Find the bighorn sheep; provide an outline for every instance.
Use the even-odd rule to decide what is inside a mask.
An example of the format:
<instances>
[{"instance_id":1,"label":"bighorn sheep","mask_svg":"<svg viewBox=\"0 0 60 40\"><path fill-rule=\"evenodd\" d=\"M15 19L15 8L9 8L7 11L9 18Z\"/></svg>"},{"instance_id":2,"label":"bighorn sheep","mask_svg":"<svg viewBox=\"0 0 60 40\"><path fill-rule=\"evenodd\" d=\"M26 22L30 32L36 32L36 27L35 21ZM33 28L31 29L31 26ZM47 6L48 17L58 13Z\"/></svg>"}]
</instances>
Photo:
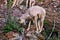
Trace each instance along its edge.
<instances>
[{"instance_id":1,"label":"bighorn sheep","mask_svg":"<svg viewBox=\"0 0 60 40\"><path fill-rule=\"evenodd\" d=\"M19 22L24 23L27 18L31 18L34 17L34 21L36 26L36 31L37 33L42 31L43 27L43 24L46 13L45 9L39 6L33 6L31 7L27 10L25 14L23 14L20 18L21 21ZM39 14L39 17L41 20L37 22L38 18L37 14L38 16ZM29 22L29 26L27 30L31 29L30 28L30 23L32 22Z\"/></svg>"}]
</instances>

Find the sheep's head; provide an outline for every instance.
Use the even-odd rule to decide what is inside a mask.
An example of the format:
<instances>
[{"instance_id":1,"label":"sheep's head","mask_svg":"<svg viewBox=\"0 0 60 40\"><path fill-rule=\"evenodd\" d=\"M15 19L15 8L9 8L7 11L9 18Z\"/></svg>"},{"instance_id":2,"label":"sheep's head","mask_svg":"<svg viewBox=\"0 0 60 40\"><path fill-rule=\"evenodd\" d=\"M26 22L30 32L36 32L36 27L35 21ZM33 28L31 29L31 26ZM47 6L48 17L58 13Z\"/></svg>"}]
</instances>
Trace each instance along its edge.
<instances>
[{"instance_id":1,"label":"sheep's head","mask_svg":"<svg viewBox=\"0 0 60 40\"><path fill-rule=\"evenodd\" d=\"M17 22L21 23L22 25L25 21L25 19L21 18L17 18Z\"/></svg>"},{"instance_id":2,"label":"sheep's head","mask_svg":"<svg viewBox=\"0 0 60 40\"><path fill-rule=\"evenodd\" d=\"M20 19L20 23L23 25L27 25L29 21L29 19Z\"/></svg>"}]
</instances>

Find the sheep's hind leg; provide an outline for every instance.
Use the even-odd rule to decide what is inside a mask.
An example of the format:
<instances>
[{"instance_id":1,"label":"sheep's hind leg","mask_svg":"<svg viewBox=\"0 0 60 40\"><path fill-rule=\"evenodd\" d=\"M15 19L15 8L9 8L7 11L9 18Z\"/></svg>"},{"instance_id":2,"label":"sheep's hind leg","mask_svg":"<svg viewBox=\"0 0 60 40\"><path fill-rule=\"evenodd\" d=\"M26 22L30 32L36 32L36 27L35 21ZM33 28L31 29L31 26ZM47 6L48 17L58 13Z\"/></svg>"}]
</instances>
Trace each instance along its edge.
<instances>
[{"instance_id":1,"label":"sheep's hind leg","mask_svg":"<svg viewBox=\"0 0 60 40\"><path fill-rule=\"evenodd\" d=\"M41 27L40 23L41 25L41 17L42 16L38 15L38 22L37 20L38 24L39 30L40 31ZM39 33L40 33L40 32L39 32Z\"/></svg>"},{"instance_id":2,"label":"sheep's hind leg","mask_svg":"<svg viewBox=\"0 0 60 40\"><path fill-rule=\"evenodd\" d=\"M41 19L40 25L40 29L39 31L40 33L43 29L43 25L44 19L45 16L42 16Z\"/></svg>"},{"instance_id":3,"label":"sheep's hind leg","mask_svg":"<svg viewBox=\"0 0 60 40\"><path fill-rule=\"evenodd\" d=\"M37 16L35 16L35 21L36 29L36 33L40 33L38 31L37 20Z\"/></svg>"},{"instance_id":4,"label":"sheep's hind leg","mask_svg":"<svg viewBox=\"0 0 60 40\"><path fill-rule=\"evenodd\" d=\"M38 20L38 25L40 31L41 26L40 28L40 20Z\"/></svg>"}]
</instances>

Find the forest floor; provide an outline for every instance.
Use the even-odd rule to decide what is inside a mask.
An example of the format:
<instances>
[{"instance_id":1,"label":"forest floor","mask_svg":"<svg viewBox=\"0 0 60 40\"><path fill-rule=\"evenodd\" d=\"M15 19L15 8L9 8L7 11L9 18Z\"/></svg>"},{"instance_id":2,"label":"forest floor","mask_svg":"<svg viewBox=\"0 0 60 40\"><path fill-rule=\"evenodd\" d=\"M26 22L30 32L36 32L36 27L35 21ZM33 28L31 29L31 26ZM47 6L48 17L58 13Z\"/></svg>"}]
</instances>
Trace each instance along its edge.
<instances>
[{"instance_id":1,"label":"forest floor","mask_svg":"<svg viewBox=\"0 0 60 40\"><path fill-rule=\"evenodd\" d=\"M47 14L46 14L46 19L45 20L46 20L47 24L45 27L44 31L39 34L34 34L34 32L33 31L30 31L27 34L29 34L31 38L30 38L30 40L37 40L38 39L38 40L45 40L45 39L47 40L46 38L48 38L49 34L52 32L50 31L54 27L53 21L54 22L54 18L55 18L55 22L56 22L55 26L56 26L55 29L56 31L53 32L52 37L49 40L59 40L57 38L58 35L60 37L60 4L57 7L53 7L52 5L56 6L58 3L55 5L51 2L49 5L46 5L45 4L43 5L39 2L37 3L37 5L41 6L41 7L44 7L46 10ZM9 38L10 40L14 40L11 38L15 36L18 36L18 37L15 37L15 38L19 38L19 40L22 40L24 38L24 40L26 40L26 38L29 38L29 37L26 37L25 39L24 35L20 35L18 32L14 32L14 31L12 31L5 34L5 33L3 33L3 30L7 19L7 16L6 16L7 15L7 8L5 6L0 7L0 40L9 40L7 38ZM13 11L13 15L16 15L19 18L22 14L21 14L22 13L21 10L18 9L18 8L14 8L12 10ZM48 31L46 31L47 29ZM33 34L30 34L33 33ZM46 33L47 32L47 34ZM32 35L34 35L32 36ZM46 36L46 35L48 35ZM52 3L52 4L51 3ZM46 31L46 32L45 32ZM50 32L49 32L50 31ZM14 34L14 35L13 35ZM54 35L53 35L54 34ZM13 36L12 35L13 35ZM20 35L20 36L19 36ZM40 35L40 36L39 36ZM22 38L23 37L23 38ZM54 37L54 38L53 37ZM53 38L53 39L52 38Z\"/></svg>"}]
</instances>

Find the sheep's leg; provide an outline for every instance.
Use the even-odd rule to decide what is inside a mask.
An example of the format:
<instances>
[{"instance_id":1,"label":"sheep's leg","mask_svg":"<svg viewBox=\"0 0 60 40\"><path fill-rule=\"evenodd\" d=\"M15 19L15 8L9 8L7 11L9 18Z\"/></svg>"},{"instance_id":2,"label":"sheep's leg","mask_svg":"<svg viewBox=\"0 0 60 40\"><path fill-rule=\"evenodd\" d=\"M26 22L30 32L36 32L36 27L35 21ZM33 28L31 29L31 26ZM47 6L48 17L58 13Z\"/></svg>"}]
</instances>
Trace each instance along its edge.
<instances>
[{"instance_id":1,"label":"sheep's leg","mask_svg":"<svg viewBox=\"0 0 60 40\"><path fill-rule=\"evenodd\" d=\"M43 25L44 19L45 16L42 16L41 19L39 31L40 33L43 29Z\"/></svg>"},{"instance_id":2,"label":"sheep's leg","mask_svg":"<svg viewBox=\"0 0 60 40\"><path fill-rule=\"evenodd\" d=\"M32 0L30 0L29 7L31 7L31 4Z\"/></svg>"},{"instance_id":3,"label":"sheep's leg","mask_svg":"<svg viewBox=\"0 0 60 40\"><path fill-rule=\"evenodd\" d=\"M43 29L43 22L42 20L40 26L41 24L41 26L39 30L40 33Z\"/></svg>"},{"instance_id":4,"label":"sheep's leg","mask_svg":"<svg viewBox=\"0 0 60 40\"><path fill-rule=\"evenodd\" d=\"M40 17L40 15L38 15L38 23L39 31L41 27L40 26L40 20L41 22Z\"/></svg>"},{"instance_id":5,"label":"sheep's leg","mask_svg":"<svg viewBox=\"0 0 60 40\"><path fill-rule=\"evenodd\" d=\"M36 33L38 33L38 29L37 22L37 16L35 16L35 21L36 29Z\"/></svg>"},{"instance_id":6,"label":"sheep's leg","mask_svg":"<svg viewBox=\"0 0 60 40\"><path fill-rule=\"evenodd\" d=\"M26 0L26 9L28 6L28 0Z\"/></svg>"},{"instance_id":7,"label":"sheep's leg","mask_svg":"<svg viewBox=\"0 0 60 40\"><path fill-rule=\"evenodd\" d=\"M40 31L41 26L40 28L40 20L38 20L38 25Z\"/></svg>"},{"instance_id":8,"label":"sheep's leg","mask_svg":"<svg viewBox=\"0 0 60 40\"><path fill-rule=\"evenodd\" d=\"M17 7L18 3L19 0L16 1L16 5Z\"/></svg>"},{"instance_id":9,"label":"sheep's leg","mask_svg":"<svg viewBox=\"0 0 60 40\"><path fill-rule=\"evenodd\" d=\"M17 0L13 0L13 4L11 8L13 8L15 5Z\"/></svg>"},{"instance_id":10,"label":"sheep's leg","mask_svg":"<svg viewBox=\"0 0 60 40\"><path fill-rule=\"evenodd\" d=\"M29 31L31 25L31 21L30 21L28 26L27 31Z\"/></svg>"},{"instance_id":11,"label":"sheep's leg","mask_svg":"<svg viewBox=\"0 0 60 40\"><path fill-rule=\"evenodd\" d=\"M34 6L35 4L35 0L34 0L31 2L31 6Z\"/></svg>"}]
</instances>

